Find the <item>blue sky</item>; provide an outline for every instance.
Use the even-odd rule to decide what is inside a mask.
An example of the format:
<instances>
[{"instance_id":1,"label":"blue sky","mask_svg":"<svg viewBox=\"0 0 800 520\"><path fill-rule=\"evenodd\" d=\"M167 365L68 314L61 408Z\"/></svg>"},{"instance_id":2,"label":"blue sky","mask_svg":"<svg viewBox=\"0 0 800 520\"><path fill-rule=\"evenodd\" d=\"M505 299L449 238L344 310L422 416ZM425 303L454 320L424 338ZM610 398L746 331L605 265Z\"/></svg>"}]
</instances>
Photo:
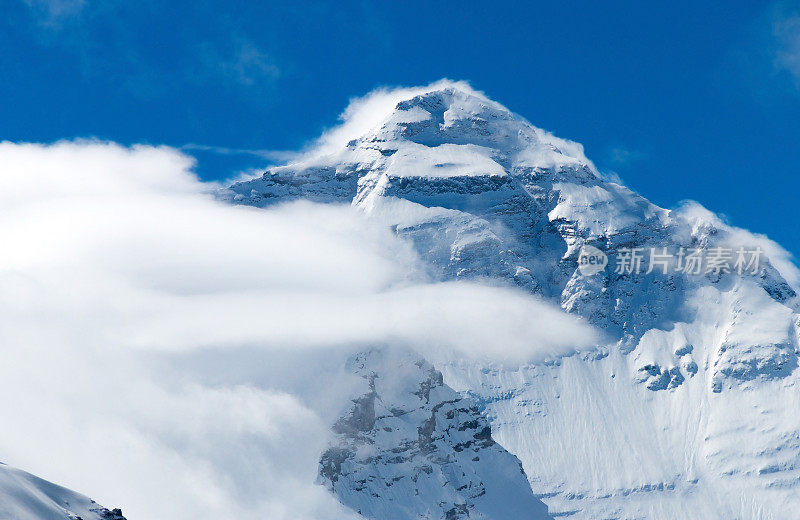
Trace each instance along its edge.
<instances>
[{"instance_id":1,"label":"blue sky","mask_svg":"<svg viewBox=\"0 0 800 520\"><path fill-rule=\"evenodd\" d=\"M693 2L343 2L183 1L5 0L0 31L0 140L43 141L80 137L183 146L199 160L198 172L206 179L229 178L238 171L270 164L270 158L235 150L296 150L334 124L349 99L381 86L426 84L442 77L464 80L539 126L581 143L600 169L617 172L625 183L660 205L670 207L689 197L726 216L732 224L764 232L800 257L800 228L795 205L800 196L800 2L738 2L725 5Z\"/></svg>"}]
</instances>

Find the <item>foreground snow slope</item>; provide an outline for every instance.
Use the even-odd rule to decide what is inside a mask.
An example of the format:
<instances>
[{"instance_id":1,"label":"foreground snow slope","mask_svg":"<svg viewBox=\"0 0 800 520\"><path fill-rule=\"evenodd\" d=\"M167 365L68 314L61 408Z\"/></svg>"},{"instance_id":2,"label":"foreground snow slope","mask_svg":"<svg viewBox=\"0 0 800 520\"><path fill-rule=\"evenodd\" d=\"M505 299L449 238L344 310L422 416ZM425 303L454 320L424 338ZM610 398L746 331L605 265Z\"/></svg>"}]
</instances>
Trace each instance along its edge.
<instances>
[{"instance_id":1,"label":"foreground snow slope","mask_svg":"<svg viewBox=\"0 0 800 520\"><path fill-rule=\"evenodd\" d=\"M0 518L7 520L95 520L124 520L120 509L110 510L104 508L89 498L20 470L0 464Z\"/></svg>"},{"instance_id":2,"label":"foreground snow slope","mask_svg":"<svg viewBox=\"0 0 800 520\"><path fill-rule=\"evenodd\" d=\"M262 206L295 199L353 203L412 243L436 280L487 278L516 286L548 299L605 331L610 340L594 352L522 367L487 366L457 359L438 364L446 383L478 403L492 427L493 438L522 461L532 488L556 514L576 518L698 518L789 519L800 506L800 417L798 413L798 309L795 270L779 247L764 238L725 225L716 216L693 204L674 210L661 209L626 188L603 178L576 143L558 139L462 84L438 84L398 100L370 130L337 147L327 146L295 163L268 170L262 177L233 185L220 195L234 203ZM688 274L677 272L674 257L668 270L636 273L614 272L625 249L696 249L707 255L717 248L741 248L764 250L758 270ZM576 268L580 249L588 245L609 253L609 268L586 276Z\"/></svg>"}]
</instances>

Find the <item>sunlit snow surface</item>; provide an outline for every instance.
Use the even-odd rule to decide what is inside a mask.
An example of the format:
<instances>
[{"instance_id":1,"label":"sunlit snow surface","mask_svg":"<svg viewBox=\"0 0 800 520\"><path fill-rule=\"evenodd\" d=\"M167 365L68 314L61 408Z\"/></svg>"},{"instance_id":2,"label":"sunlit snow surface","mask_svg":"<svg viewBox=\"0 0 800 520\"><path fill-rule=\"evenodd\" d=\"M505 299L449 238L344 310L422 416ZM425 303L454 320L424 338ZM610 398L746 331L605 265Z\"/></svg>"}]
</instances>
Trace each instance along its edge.
<instances>
[{"instance_id":1,"label":"sunlit snow surface","mask_svg":"<svg viewBox=\"0 0 800 520\"><path fill-rule=\"evenodd\" d=\"M433 360L444 375L444 382L474 402L491 423L493 439L521 460L534 493L550 507L551 514L573 518L694 518L791 519L800 508L800 396L797 373L798 330L797 273L780 248L768 240L725 225L716 216L693 204L671 211L658 208L630 190L603 178L576 143L556 138L461 84L441 85L393 104L377 125L334 148L329 140L294 164L270 169L261 177L233 185L220 196L234 203L261 206L302 198L320 202L350 202L410 241L437 279L488 279L514 285L553 301L607 333L610 340L595 351L526 366L490 365L455 359ZM614 274L615 252L621 248L738 247L742 245L766 250L760 273L753 275ZM587 243L610 253L610 268L586 278L576 270L578 250ZM388 500L392 493L371 484L364 487L371 503ZM352 491L336 491L351 507L360 496Z\"/></svg>"},{"instance_id":2,"label":"sunlit snow surface","mask_svg":"<svg viewBox=\"0 0 800 520\"><path fill-rule=\"evenodd\" d=\"M0 489L3 493L0 497L0 518L8 520L78 520L125 520L119 510L108 510L84 496L15 468L0 464Z\"/></svg>"}]
</instances>

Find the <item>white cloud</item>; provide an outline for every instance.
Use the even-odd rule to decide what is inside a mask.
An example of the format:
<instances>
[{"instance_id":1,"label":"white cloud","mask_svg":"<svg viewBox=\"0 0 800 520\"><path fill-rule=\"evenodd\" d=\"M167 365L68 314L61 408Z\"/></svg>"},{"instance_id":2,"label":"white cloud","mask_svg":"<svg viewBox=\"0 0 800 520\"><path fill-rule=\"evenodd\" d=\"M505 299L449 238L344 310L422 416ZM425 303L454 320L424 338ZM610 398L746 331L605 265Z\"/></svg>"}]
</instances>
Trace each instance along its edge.
<instances>
[{"instance_id":1,"label":"white cloud","mask_svg":"<svg viewBox=\"0 0 800 520\"><path fill-rule=\"evenodd\" d=\"M352 208L301 203L270 210L231 206L215 201L210 193L217 186L200 182L191 171L194 160L171 148L92 142L64 142L51 145L4 143L0 145L0 337L4 346L0 374L0 459L85 493L140 520L226 518L345 518L346 514L322 488L313 484L317 461L333 415L346 402L352 382L337 368L354 347L392 343L412 346L435 358L440 352L514 362L569 353L598 341L596 333L582 322L517 291L470 284L428 284L411 247Z\"/></svg>"}]
</instances>

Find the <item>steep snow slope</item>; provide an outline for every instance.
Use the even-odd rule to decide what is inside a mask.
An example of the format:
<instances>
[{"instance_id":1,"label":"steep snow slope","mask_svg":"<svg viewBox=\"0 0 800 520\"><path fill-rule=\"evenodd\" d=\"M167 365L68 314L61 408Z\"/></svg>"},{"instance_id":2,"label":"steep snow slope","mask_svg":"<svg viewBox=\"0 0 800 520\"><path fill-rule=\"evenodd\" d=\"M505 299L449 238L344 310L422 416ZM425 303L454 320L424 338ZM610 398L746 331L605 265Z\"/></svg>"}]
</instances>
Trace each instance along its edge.
<instances>
[{"instance_id":1,"label":"steep snow slope","mask_svg":"<svg viewBox=\"0 0 800 520\"><path fill-rule=\"evenodd\" d=\"M438 279L488 278L517 286L549 299L605 331L613 340L593 353L525 367L487 367L455 360L439 367L449 385L476 400L492 425L494 439L521 460L534 490L557 514L579 518L792 518L800 502L800 419L797 415L798 297L790 283L797 271L783 259L779 248L768 240L728 226L707 211L691 205L669 212L601 176L577 144L556 138L474 91L457 84L438 86L398 102L375 127L336 150L309 154L300 162L268 170L262 177L233 185L220 195L235 203L263 206L297 198L354 204L410 241ZM662 271L614 272L627 250L698 251L707 257L719 248L732 249L765 250L757 270L681 273L674 255ZM589 245L608 253L609 268L587 276L577 269L579 252Z\"/></svg>"},{"instance_id":2,"label":"steep snow slope","mask_svg":"<svg viewBox=\"0 0 800 520\"><path fill-rule=\"evenodd\" d=\"M34 476L21 470L15 469L0 463L0 518L10 520L125 520L119 509L109 510L99 505L89 498Z\"/></svg>"},{"instance_id":3,"label":"steep snow slope","mask_svg":"<svg viewBox=\"0 0 800 520\"><path fill-rule=\"evenodd\" d=\"M343 503L368 519L493 519L508 518L532 520L550 518L545 505L534 497L519 460L493 441L490 427L471 399L462 397L443 383L441 373L419 357L409 353L389 350L371 350L355 356L350 362L352 371L365 379L365 393L353 401L353 406L334 426L336 437L332 446L322 454L320 466L320 479Z\"/></svg>"}]
</instances>

